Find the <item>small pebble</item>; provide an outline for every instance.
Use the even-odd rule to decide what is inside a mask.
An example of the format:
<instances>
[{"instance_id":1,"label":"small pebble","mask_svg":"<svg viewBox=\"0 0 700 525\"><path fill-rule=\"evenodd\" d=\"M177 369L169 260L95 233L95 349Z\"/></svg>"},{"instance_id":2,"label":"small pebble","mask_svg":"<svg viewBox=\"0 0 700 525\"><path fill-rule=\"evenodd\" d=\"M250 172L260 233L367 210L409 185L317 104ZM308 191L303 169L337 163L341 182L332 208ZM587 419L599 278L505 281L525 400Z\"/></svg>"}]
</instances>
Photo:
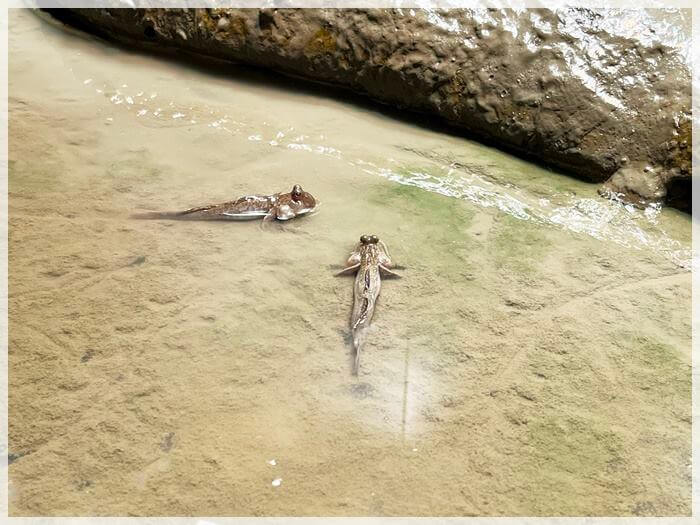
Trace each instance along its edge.
<instances>
[{"instance_id":1,"label":"small pebble","mask_svg":"<svg viewBox=\"0 0 700 525\"><path fill-rule=\"evenodd\" d=\"M137 256L130 264L129 262L129 266L133 266L142 264L147 261L145 256Z\"/></svg>"},{"instance_id":2,"label":"small pebble","mask_svg":"<svg viewBox=\"0 0 700 525\"><path fill-rule=\"evenodd\" d=\"M283 478L277 478L272 481L272 486L274 487L278 487L281 485L282 479Z\"/></svg>"},{"instance_id":3,"label":"small pebble","mask_svg":"<svg viewBox=\"0 0 700 525\"><path fill-rule=\"evenodd\" d=\"M277 463L275 459L272 459L267 461L267 463L270 465L275 466Z\"/></svg>"}]
</instances>

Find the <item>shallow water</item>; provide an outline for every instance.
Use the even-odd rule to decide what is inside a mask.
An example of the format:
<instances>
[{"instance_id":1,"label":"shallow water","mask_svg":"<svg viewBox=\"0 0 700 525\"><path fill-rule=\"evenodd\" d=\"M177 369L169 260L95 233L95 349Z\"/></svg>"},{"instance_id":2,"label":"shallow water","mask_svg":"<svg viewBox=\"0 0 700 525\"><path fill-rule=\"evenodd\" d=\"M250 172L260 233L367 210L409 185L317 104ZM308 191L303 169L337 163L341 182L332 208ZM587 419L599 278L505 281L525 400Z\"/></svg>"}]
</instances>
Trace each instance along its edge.
<instances>
[{"instance_id":1,"label":"shallow water","mask_svg":"<svg viewBox=\"0 0 700 525\"><path fill-rule=\"evenodd\" d=\"M16 515L674 515L690 513L690 218L674 210L639 210L598 198L594 187L465 139L394 119L373 107L325 97L323 88L293 89L293 83L225 65L214 75L177 62L131 53L77 33L58 30L29 13L14 11L10 20L10 453L10 512ZM379 234L403 269L403 280L386 280L358 378L352 377L348 329L353 279L332 277L362 233ZM134 221L131 212L181 209L251 193L286 191L297 182L322 201L318 214L261 230L257 223Z\"/></svg>"}]
</instances>

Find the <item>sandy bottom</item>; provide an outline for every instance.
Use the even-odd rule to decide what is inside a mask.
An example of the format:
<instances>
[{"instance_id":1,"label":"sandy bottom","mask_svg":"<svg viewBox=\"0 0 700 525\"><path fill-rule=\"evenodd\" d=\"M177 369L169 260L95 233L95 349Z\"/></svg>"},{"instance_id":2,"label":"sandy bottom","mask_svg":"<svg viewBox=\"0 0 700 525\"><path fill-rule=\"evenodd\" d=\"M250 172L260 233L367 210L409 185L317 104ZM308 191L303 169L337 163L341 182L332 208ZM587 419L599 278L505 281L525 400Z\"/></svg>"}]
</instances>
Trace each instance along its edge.
<instances>
[{"instance_id":1,"label":"sandy bottom","mask_svg":"<svg viewBox=\"0 0 700 525\"><path fill-rule=\"evenodd\" d=\"M690 323L689 218L670 209L645 214L596 198L595 188L466 140L397 121L371 109L271 84L258 74L208 75L183 65L132 54L82 36L58 31L27 12L14 12L10 20L10 191L9 502L11 515L689 515L691 508ZM403 269L403 280L386 280L358 377L352 377L348 329L353 279L332 277L363 233L379 234ZM323 202L317 215L261 230L258 223L138 221L128 218L134 211L179 209L256 192L286 191L297 182Z\"/></svg>"}]
</instances>

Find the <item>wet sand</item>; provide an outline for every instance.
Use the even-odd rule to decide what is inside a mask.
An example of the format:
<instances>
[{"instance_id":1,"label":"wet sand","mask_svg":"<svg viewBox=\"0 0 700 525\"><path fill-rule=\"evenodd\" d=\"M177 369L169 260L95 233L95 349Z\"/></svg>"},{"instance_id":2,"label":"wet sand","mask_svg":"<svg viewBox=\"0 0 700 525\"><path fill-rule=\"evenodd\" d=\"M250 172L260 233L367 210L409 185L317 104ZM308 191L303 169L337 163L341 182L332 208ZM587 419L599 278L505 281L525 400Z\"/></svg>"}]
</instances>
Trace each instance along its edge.
<instances>
[{"instance_id":1,"label":"wet sand","mask_svg":"<svg viewBox=\"0 0 700 525\"><path fill-rule=\"evenodd\" d=\"M371 108L260 82L265 76L230 69L231 75L208 75L183 65L118 50L97 40L55 30L28 12L13 11L10 19L9 318L10 515L233 515L237 516L480 515L690 515L690 217L672 210L641 212L597 198L595 188L470 141L388 118ZM363 233L377 234L387 243L404 277L385 282L358 378L352 376L348 331L353 279L332 276ZM128 218L134 212L181 209L255 192L287 191L297 182L323 202L317 215L261 230L258 223L139 221Z\"/></svg>"}]
</instances>

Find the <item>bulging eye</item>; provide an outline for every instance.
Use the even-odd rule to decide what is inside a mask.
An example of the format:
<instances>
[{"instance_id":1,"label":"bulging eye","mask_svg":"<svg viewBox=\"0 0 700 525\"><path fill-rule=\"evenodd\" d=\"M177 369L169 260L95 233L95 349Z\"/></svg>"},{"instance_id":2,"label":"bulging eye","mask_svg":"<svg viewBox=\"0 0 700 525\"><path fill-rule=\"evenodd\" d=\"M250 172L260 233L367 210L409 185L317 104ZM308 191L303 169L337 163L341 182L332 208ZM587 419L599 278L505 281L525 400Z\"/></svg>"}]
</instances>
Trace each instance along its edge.
<instances>
[{"instance_id":1,"label":"bulging eye","mask_svg":"<svg viewBox=\"0 0 700 525\"><path fill-rule=\"evenodd\" d=\"M300 185L294 185L291 192L292 200L297 201L301 199L303 192L303 191Z\"/></svg>"},{"instance_id":2,"label":"bulging eye","mask_svg":"<svg viewBox=\"0 0 700 525\"><path fill-rule=\"evenodd\" d=\"M365 245L371 243L371 236L367 235L362 235L360 238L360 242Z\"/></svg>"},{"instance_id":3,"label":"bulging eye","mask_svg":"<svg viewBox=\"0 0 700 525\"><path fill-rule=\"evenodd\" d=\"M372 235L371 238L371 243L375 244L378 243L379 239L376 235Z\"/></svg>"}]
</instances>

